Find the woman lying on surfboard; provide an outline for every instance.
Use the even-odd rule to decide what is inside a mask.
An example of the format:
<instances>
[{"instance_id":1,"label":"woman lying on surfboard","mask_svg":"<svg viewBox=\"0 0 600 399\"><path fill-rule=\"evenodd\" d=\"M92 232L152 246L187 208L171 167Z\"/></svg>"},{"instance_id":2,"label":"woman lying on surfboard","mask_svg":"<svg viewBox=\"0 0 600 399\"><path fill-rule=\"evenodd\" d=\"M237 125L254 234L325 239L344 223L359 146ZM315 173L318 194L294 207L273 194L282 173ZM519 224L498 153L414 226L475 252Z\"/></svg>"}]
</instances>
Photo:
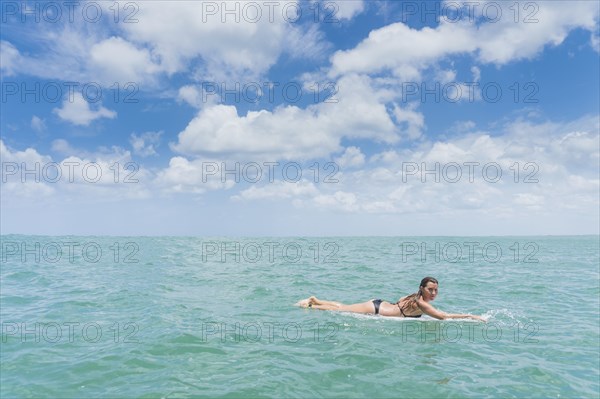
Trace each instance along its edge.
<instances>
[{"instance_id":1,"label":"woman lying on surfboard","mask_svg":"<svg viewBox=\"0 0 600 399\"><path fill-rule=\"evenodd\" d=\"M453 314L441 312L433 307L429 302L433 301L438 293L438 281L432 277L424 277L421 282L418 292L401 298L398 302L392 303L379 299L372 300L367 302L347 305L337 302L320 300L313 296L307 299L298 302L298 306L324 310L333 310L358 313L373 314L378 314L384 316L418 318L425 314L437 319L458 319L467 318L475 320L486 321L483 317L467 314Z\"/></svg>"}]
</instances>

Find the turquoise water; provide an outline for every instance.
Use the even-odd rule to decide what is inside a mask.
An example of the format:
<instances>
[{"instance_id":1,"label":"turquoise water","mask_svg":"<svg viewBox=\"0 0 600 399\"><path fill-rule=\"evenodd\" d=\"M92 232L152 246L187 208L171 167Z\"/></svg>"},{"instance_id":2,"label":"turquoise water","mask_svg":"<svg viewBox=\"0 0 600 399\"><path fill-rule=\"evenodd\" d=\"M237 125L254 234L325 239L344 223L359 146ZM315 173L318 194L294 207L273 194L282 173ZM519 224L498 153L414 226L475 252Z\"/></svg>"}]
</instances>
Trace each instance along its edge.
<instances>
[{"instance_id":1,"label":"turquoise water","mask_svg":"<svg viewBox=\"0 0 600 399\"><path fill-rule=\"evenodd\" d=\"M489 237L247 238L49 237L4 235L1 247L1 307L2 337L0 385L2 397L143 397L341 397L410 398L453 397L599 397L600 326L599 237ZM440 294L433 304L441 311L480 314L488 319L487 325L466 320L440 321L427 318L408 320L295 308L293 303L310 295L350 303L376 298L392 300L416 291L420 279L428 274L440 280Z\"/></svg>"}]
</instances>

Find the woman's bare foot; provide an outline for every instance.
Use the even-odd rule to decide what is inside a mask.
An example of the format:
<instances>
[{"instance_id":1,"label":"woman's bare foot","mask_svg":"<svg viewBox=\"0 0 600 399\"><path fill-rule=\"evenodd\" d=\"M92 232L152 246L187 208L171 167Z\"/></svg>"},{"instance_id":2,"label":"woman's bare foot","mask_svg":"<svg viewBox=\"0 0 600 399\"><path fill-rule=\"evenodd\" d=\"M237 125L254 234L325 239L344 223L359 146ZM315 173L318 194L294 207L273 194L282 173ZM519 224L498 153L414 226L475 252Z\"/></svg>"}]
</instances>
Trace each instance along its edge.
<instances>
[{"instance_id":1,"label":"woman's bare foot","mask_svg":"<svg viewBox=\"0 0 600 399\"><path fill-rule=\"evenodd\" d=\"M316 304L320 304L316 297L312 296L308 298L299 301L294 305L305 308L309 308Z\"/></svg>"},{"instance_id":2,"label":"woman's bare foot","mask_svg":"<svg viewBox=\"0 0 600 399\"><path fill-rule=\"evenodd\" d=\"M310 298L309 298L298 301L295 305L296 306L298 306L304 308L308 308L310 303Z\"/></svg>"}]
</instances>

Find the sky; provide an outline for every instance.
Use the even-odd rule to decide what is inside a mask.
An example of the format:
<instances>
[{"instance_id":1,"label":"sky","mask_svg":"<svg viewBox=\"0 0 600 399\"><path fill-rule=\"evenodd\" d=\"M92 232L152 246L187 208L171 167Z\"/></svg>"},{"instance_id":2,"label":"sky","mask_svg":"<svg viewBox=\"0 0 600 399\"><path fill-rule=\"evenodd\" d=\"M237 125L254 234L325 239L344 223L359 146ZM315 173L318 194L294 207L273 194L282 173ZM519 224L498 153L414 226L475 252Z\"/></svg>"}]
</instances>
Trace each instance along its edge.
<instances>
[{"instance_id":1,"label":"sky","mask_svg":"<svg viewBox=\"0 0 600 399\"><path fill-rule=\"evenodd\" d=\"M1 8L0 69L1 73L0 152L2 166L0 230L2 234L201 236L408 236L564 235L599 234L600 224L600 68L599 3L595 1L294 1L260 1L108 1L44 2L2 1Z\"/></svg>"}]
</instances>

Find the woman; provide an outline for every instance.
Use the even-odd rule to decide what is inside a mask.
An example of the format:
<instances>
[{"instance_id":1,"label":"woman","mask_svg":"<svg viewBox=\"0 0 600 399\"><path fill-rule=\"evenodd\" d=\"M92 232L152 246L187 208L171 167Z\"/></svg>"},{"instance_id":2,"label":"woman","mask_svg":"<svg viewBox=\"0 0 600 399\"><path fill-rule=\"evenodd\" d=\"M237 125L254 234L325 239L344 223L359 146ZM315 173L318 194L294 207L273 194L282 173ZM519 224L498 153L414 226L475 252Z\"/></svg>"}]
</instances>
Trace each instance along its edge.
<instances>
[{"instance_id":1,"label":"woman","mask_svg":"<svg viewBox=\"0 0 600 399\"><path fill-rule=\"evenodd\" d=\"M407 317L417 318L424 314L426 314L437 319L452 319L467 318L475 320L486 321L483 317L467 314L451 314L442 312L434 308L429 302L433 301L438 293L438 281L432 277L425 277L421 281L418 293L403 297L397 303L392 303L378 299L362 303L347 305L337 302L320 300L313 296L307 299L298 302L298 306L324 310L332 310L352 312L356 313L377 314L384 316Z\"/></svg>"}]
</instances>

